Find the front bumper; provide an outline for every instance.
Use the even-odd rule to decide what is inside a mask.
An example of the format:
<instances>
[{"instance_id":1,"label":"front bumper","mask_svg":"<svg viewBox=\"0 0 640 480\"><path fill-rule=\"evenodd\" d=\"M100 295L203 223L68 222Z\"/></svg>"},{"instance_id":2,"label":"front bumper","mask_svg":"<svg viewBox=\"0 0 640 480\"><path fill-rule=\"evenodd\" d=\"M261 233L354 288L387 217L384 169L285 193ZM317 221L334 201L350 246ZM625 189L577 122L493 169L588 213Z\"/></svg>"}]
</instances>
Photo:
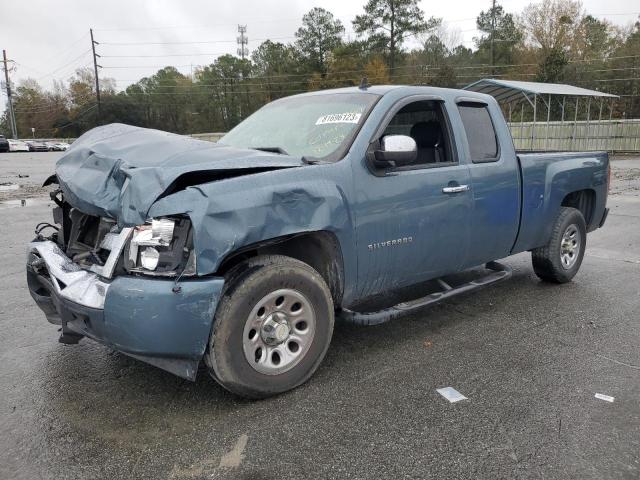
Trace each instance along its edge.
<instances>
[{"instance_id":1,"label":"front bumper","mask_svg":"<svg viewBox=\"0 0 640 480\"><path fill-rule=\"evenodd\" d=\"M37 241L29 244L27 264L27 279L31 295L51 323L61 325L63 332L89 337L112 348L191 380L195 379L199 363L206 349L216 309L224 283L224 278L211 278L180 280L178 293L173 279L161 279L138 276L119 276L112 279L105 279L95 273L84 270L65 256L55 243L48 241Z\"/></svg>"}]
</instances>

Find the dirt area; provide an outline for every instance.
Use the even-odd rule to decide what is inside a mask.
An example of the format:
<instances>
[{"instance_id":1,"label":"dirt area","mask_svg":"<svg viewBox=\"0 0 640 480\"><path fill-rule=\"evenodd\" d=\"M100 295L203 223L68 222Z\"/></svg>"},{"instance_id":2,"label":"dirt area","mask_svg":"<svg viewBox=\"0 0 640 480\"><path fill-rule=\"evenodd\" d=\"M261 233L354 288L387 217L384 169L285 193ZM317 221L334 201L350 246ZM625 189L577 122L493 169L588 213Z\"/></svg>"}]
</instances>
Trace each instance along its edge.
<instances>
[{"instance_id":1,"label":"dirt area","mask_svg":"<svg viewBox=\"0 0 640 480\"><path fill-rule=\"evenodd\" d=\"M41 187L47 177L53 173L55 166L55 162L60 156L59 152L19 153L0 154L0 203L7 201L47 197L53 186Z\"/></svg>"},{"instance_id":2,"label":"dirt area","mask_svg":"<svg viewBox=\"0 0 640 480\"><path fill-rule=\"evenodd\" d=\"M42 186L25 183L12 182L10 183L19 185L18 190L12 190L2 191L2 185L6 180L1 177L0 184L0 202L11 200L19 200L47 196L53 188L53 186L42 187Z\"/></svg>"},{"instance_id":3,"label":"dirt area","mask_svg":"<svg viewBox=\"0 0 640 480\"><path fill-rule=\"evenodd\" d=\"M614 195L622 193L633 195L640 195L640 168L630 168L622 169L616 168L616 164L615 161L612 165L612 175L613 175L610 195Z\"/></svg>"}]
</instances>

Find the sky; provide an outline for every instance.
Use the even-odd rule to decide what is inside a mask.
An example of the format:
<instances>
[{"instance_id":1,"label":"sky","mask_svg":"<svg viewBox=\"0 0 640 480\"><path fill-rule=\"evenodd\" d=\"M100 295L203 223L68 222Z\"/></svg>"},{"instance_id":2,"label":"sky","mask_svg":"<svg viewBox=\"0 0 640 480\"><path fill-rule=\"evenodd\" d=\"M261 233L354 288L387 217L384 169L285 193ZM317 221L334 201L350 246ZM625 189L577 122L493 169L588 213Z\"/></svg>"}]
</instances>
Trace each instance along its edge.
<instances>
[{"instance_id":1,"label":"sky","mask_svg":"<svg viewBox=\"0 0 640 480\"><path fill-rule=\"evenodd\" d=\"M15 61L11 77L14 84L27 77L34 78L47 89L56 80L67 80L78 67L93 66L89 30L93 28L101 67L100 76L115 78L118 91L167 65L172 65L188 75L197 65L209 64L219 55L227 53L236 54L237 24L247 25L248 46L251 51L267 38L285 43L291 42L304 14L317 5L329 10L345 24L347 37L355 38L350 20L363 11L364 0L328 0L320 1L284 0L235 0L222 2L210 0L55 0L0 0L0 49L6 49L8 58ZM450 31L465 45L471 47L476 34L475 19L479 12L490 8L491 0L465 0L433 1L421 0L421 6L426 15L442 18ZM584 0L583 4L588 13L622 26L631 24L640 12L640 0ZM498 0L507 12L520 13L531 0ZM0 95L0 113L5 109L6 95ZM151 45L139 44L157 42Z\"/></svg>"}]
</instances>

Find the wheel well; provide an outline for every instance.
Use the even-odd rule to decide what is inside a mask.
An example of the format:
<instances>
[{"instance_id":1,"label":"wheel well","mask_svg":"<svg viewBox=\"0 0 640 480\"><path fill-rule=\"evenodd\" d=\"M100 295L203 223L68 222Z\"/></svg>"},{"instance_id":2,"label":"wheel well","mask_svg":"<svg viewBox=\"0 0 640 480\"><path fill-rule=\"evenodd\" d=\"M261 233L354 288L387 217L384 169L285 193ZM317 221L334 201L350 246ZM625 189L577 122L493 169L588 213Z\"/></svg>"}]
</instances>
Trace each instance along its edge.
<instances>
[{"instance_id":1,"label":"wheel well","mask_svg":"<svg viewBox=\"0 0 640 480\"><path fill-rule=\"evenodd\" d=\"M588 189L582 190L573 192L566 195L561 204L562 206L576 208L581 212L588 227L591 223L595 207L595 191Z\"/></svg>"},{"instance_id":2,"label":"wheel well","mask_svg":"<svg viewBox=\"0 0 640 480\"><path fill-rule=\"evenodd\" d=\"M331 292L335 306L341 305L343 290L343 258L339 242L334 234L326 231L318 231L271 239L265 241L258 244L250 245L232 253L224 259L219 268L217 273L222 276L239 263L254 256L275 254L288 256L306 263L315 269L323 277Z\"/></svg>"}]
</instances>

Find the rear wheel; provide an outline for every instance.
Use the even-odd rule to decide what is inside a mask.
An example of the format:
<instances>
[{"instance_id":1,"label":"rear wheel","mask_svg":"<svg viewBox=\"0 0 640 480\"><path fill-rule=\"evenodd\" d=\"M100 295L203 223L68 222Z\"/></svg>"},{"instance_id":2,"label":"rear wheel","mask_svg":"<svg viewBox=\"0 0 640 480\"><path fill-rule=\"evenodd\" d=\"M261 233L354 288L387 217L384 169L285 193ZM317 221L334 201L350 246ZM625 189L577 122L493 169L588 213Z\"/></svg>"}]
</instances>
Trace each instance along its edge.
<instances>
[{"instance_id":1,"label":"rear wheel","mask_svg":"<svg viewBox=\"0 0 640 480\"><path fill-rule=\"evenodd\" d=\"M286 256L273 255L256 257L237 266L227 276L227 284L217 311L206 361L212 375L223 387L236 394L251 398L263 398L295 388L310 378L321 362L329 346L334 324L334 308L329 289L320 274L307 264Z\"/></svg>"},{"instance_id":2,"label":"rear wheel","mask_svg":"<svg viewBox=\"0 0 640 480\"><path fill-rule=\"evenodd\" d=\"M553 227L550 240L545 246L532 250L532 261L535 273L541 280L557 283L565 283L571 281L578 271L582 262L586 246L586 224L583 216L578 209L567 207L562 207Z\"/></svg>"}]
</instances>

